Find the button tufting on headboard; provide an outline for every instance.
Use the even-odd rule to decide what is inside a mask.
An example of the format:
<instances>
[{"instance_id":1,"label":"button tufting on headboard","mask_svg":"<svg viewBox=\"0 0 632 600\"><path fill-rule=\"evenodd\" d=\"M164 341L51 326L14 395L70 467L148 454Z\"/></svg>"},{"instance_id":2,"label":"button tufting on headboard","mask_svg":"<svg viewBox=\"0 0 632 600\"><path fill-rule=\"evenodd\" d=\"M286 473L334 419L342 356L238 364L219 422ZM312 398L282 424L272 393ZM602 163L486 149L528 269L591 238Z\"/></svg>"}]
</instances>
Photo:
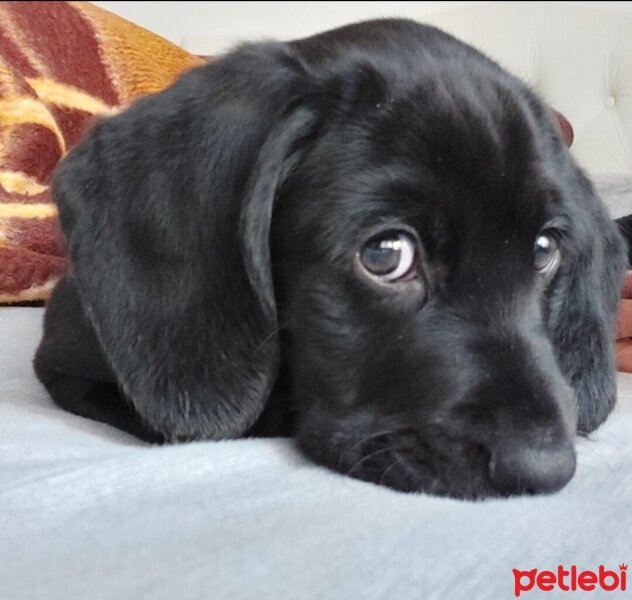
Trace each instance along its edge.
<instances>
[{"instance_id":1,"label":"button tufting on headboard","mask_svg":"<svg viewBox=\"0 0 632 600\"><path fill-rule=\"evenodd\" d=\"M591 173L632 173L632 19L606 12L568 4L513 2L463 7L431 16L423 20L450 32L482 50L515 74L531 84L550 105L568 118L575 133L572 151L580 163Z\"/></svg>"}]
</instances>

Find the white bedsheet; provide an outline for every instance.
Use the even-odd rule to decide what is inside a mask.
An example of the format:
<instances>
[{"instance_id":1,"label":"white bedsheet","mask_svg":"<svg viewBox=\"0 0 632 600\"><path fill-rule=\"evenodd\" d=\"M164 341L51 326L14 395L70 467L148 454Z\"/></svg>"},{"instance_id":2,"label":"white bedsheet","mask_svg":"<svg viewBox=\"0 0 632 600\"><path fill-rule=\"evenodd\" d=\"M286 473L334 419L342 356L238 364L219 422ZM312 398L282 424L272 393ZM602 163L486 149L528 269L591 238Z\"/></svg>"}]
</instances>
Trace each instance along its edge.
<instances>
[{"instance_id":1,"label":"white bedsheet","mask_svg":"<svg viewBox=\"0 0 632 600\"><path fill-rule=\"evenodd\" d=\"M529 497L473 503L418 495L406 495L331 473L302 459L289 440L241 440L152 448L114 429L66 413L55 407L34 377L30 362L40 335L42 310L34 308L0 308L0 599L205 599L443 599L514 598L513 569L556 569L558 564L596 570L601 563L618 572L620 562L632 563L632 376L620 375L620 403L613 417L589 440L579 441L577 475L561 493L546 497ZM528 592L521 598L556 598L558 593Z\"/></svg>"}]
</instances>

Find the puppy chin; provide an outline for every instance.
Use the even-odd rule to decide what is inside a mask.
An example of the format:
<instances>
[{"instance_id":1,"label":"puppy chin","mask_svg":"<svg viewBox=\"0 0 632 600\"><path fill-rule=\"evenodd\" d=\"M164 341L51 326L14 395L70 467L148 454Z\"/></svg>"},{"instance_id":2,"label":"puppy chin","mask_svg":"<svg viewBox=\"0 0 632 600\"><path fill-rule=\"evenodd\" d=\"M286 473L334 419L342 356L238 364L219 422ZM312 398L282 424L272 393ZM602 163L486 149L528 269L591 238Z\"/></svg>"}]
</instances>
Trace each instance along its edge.
<instances>
[{"instance_id":1,"label":"puppy chin","mask_svg":"<svg viewBox=\"0 0 632 600\"><path fill-rule=\"evenodd\" d=\"M366 411L357 410L344 414L314 404L304 415L297 434L297 443L304 453L316 462L350 477L385 486L401 492L426 493L463 499L476 499L486 497L511 495L497 491L488 476L490 455L483 446L451 436L435 427L412 427L410 419L396 416L385 417Z\"/></svg>"}]
</instances>

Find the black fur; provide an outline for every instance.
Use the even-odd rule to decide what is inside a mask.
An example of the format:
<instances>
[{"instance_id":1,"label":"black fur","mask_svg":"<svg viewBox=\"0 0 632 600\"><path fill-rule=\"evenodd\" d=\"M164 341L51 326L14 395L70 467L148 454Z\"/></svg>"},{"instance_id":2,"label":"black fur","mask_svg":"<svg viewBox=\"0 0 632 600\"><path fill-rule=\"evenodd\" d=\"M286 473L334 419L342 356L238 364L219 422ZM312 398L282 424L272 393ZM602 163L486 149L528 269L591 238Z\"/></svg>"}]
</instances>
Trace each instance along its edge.
<instances>
[{"instance_id":1,"label":"black fur","mask_svg":"<svg viewBox=\"0 0 632 600\"><path fill-rule=\"evenodd\" d=\"M400 19L356 24L297 42L245 45L218 61L186 74L167 91L141 100L120 115L102 121L59 167L54 186L72 269L56 289L47 311L45 334L35 360L35 369L57 403L75 413L111 423L152 442L295 434L300 447L315 461L352 476L405 490L469 497L557 491L575 472L574 435L592 431L609 415L616 397L613 355L614 322L625 262L624 242L589 183L561 141L545 106L528 88L478 52L438 30ZM357 253L368 239L382 231L403 231L418 242L417 277L391 286L373 282L358 270ZM543 228L556 232L562 260L553 277L539 275L533 267L533 244Z\"/></svg>"}]
</instances>

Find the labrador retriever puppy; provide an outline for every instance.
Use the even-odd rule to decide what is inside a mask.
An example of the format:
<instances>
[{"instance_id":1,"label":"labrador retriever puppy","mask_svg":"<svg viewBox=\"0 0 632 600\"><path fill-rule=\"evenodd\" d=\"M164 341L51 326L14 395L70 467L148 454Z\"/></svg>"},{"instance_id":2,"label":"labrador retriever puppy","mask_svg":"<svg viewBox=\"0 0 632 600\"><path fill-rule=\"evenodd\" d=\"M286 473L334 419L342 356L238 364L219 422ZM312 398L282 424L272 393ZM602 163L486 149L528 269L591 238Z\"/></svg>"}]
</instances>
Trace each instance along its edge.
<instances>
[{"instance_id":1,"label":"labrador retriever puppy","mask_svg":"<svg viewBox=\"0 0 632 600\"><path fill-rule=\"evenodd\" d=\"M47 307L44 336L35 359L35 370L57 404L76 414L109 423L151 442L169 442L260 435L293 435L308 458L344 474L398 489L467 498L553 492L562 488L575 472L574 439L599 427L615 405L614 326L625 263L624 242L589 181L568 152L543 102L525 85L482 54L437 29L405 20L378 20L349 26L290 43L260 43L241 46L220 60L187 73L166 91L140 100L119 115L102 120L59 167L53 184L71 264Z\"/></svg>"}]
</instances>

